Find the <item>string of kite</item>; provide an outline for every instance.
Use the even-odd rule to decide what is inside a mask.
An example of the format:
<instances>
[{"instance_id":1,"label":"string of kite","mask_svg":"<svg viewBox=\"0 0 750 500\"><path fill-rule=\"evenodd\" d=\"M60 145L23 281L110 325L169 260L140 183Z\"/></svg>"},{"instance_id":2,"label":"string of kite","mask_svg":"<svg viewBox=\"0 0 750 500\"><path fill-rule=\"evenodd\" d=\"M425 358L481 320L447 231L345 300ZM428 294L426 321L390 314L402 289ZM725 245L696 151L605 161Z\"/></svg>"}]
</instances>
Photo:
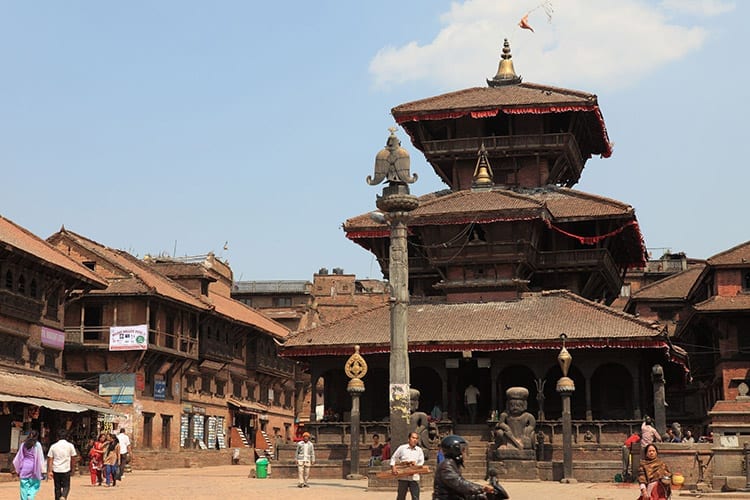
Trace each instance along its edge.
<instances>
[{"instance_id":1,"label":"string of kite","mask_svg":"<svg viewBox=\"0 0 750 500\"><path fill-rule=\"evenodd\" d=\"M549 23L551 23L552 17L554 10L552 6L551 0L546 0L527 12L521 19L518 25L520 28L529 30L533 32L535 31L530 24L528 19L530 14L537 10L542 9L546 15Z\"/></svg>"}]
</instances>

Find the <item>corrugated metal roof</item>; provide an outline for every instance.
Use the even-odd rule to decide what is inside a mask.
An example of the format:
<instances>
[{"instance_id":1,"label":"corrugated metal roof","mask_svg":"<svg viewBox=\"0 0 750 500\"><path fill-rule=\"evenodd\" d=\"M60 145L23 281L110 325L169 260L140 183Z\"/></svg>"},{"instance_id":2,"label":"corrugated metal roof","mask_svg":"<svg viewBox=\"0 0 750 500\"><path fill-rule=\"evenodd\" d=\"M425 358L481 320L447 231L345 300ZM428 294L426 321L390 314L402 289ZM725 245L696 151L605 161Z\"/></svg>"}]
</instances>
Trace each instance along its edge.
<instances>
[{"instance_id":1,"label":"corrugated metal roof","mask_svg":"<svg viewBox=\"0 0 750 500\"><path fill-rule=\"evenodd\" d=\"M284 293L299 293L303 294L309 292L310 281L302 280L271 280L267 281L235 281L232 292L247 293L265 294Z\"/></svg>"}]
</instances>

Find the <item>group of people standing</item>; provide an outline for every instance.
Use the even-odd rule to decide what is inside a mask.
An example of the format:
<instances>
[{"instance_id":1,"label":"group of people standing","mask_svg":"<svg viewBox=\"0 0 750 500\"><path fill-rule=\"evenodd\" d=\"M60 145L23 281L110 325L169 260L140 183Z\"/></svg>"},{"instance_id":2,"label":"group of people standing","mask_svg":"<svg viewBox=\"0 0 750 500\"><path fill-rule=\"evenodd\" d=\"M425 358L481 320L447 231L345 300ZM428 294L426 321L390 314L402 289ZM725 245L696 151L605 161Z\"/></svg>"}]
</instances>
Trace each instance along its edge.
<instances>
[{"instance_id":1,"label":"group of people standing","mask_svg":"<svg viewBox=\"0 0 750 500\"><path fill-rule=\"evenodd\" d=\"M116 486L118 480L122 479L124 468L129 461L130 439L122 428L119 434L109 433L101 433L95 442L93 442L88 454L91 485L110 487Z\"/></svg>"},{"instance_id":2,"label":"group of people standing","mask_svg":"<svg viewBox=\"0 0 750 500\"><path fill-rule=\"evenodd\" d=\"M79 457L74 445L67 440L68 434L64 428L57 431L57 441L51 445L47 453L46 462L38 431L31 430L15 456L13 462L14 469L20 480L20 500L34 500L41 486L41 479L53 478L55 500L66 500L70 491L70 478ZM119 435L102 433L89 452L89 464L92 485L101 485L103 474L107 486L114 486L123 473L117 466L129 458L130 440L122 428Z\"/></svg>"}]
</instances>

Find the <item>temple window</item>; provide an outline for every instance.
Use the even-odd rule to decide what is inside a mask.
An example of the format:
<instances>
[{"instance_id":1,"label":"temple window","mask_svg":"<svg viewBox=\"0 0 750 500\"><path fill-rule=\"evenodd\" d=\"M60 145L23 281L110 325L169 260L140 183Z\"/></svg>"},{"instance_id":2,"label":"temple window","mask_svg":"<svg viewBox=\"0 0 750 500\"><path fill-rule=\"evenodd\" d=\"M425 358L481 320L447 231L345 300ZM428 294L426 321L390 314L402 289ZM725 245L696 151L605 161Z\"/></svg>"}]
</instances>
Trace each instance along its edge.
<instances>
[{"instance_id":1,"label":"temple window","mask_svg":"<svg viewBox=\"0 0 750 500\"><path fill-rule=\"evenodd\" d=\"M746 291L750 291L750 271L746 271L743 276L742 284L743 286L743 290Z\"/></svg>"},{"instance_id":2,"label":"temple window","mask_svg":"<svg viewBox=\"0 0 750 500\"><path fill-rule=\"evenodd\" d=\"M8 270L5 275L5 288L12 290L13 288L13 274L11 270Z\"/></svg>"},{"instance_id":3,"label":"temple window","mask_svg":"<svg viewBox=\"0 0 750 500\"><path fill-rule=\"evenodd\" d=\"M25 294L26 290L26 284L25 275L21 274L18 279L17 287L18 293L23 294Z\"/></svg>"}]
</instances>

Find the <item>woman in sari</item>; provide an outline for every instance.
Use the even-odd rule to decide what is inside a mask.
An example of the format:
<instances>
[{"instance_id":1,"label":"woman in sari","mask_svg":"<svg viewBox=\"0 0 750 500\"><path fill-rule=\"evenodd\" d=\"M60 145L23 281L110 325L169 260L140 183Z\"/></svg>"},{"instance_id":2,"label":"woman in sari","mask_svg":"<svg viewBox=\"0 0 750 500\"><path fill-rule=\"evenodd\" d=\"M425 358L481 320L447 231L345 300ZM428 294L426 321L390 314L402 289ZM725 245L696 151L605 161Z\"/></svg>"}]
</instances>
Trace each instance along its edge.
<instances>
[{"instance_id":1,"label":"woman in sari","mask_svg":"<svg viewBox=\"0 0 750 500\"><path fill-rule=\"evenodd\" d=\"M104 457L105 477L106 480L105 487L116 486L116 483L118 475L118 468L120 461L120 444L115 434L108 434L107 443L105 447Z\"/></svg>"},{"instance_id":2,"label":"woman in sari","mask_svg":"<svg viewBox=\"0 0 750 500\"><path fill-rule=\"evenodd\" d=\"M666 464L658 458L658 448L653 444L649 444L645 450L645 457L641 461L639 471L638 479L640 486L642 500L665 500L671 497L671 474Z\"/></svg>"},{"instance_id":3,"label":"woman in sari","mask_svg":"<svg viewBox=\"0 0 750 500\"><path fill-rule=\"evenodd\" d=\"M34 500L41 486L41 480L44 474L43 468L44 464L44 455L41 444L38 441L39 433L33 429L19 449L13 461L14 468L20 479L20 500Z\"/></svg>"}]
</instances>

